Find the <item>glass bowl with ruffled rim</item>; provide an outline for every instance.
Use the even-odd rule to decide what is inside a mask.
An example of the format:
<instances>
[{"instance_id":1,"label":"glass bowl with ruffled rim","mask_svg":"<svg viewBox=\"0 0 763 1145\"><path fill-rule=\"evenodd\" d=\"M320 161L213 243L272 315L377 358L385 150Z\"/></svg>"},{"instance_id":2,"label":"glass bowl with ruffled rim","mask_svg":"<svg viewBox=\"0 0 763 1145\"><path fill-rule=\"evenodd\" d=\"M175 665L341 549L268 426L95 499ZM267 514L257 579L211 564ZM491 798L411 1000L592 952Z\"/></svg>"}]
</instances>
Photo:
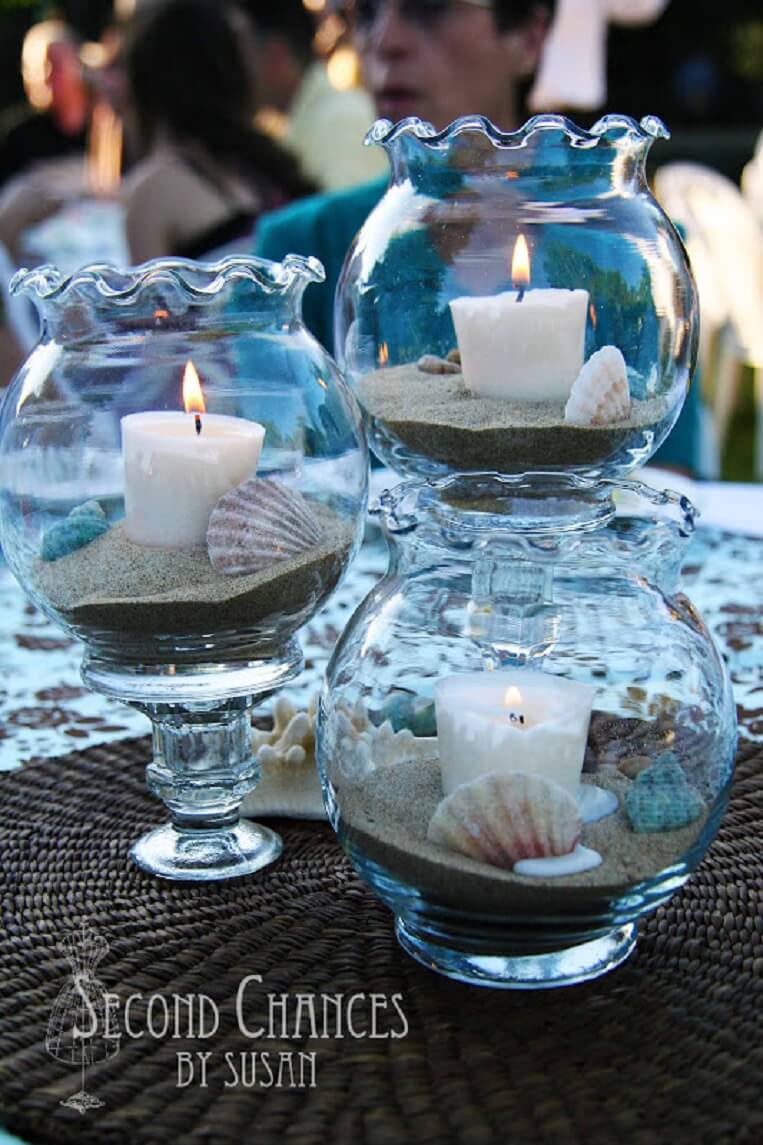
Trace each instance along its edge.
<instances>
[{"instance_id":1,"label":"glass bowl with ruffled rim","mask_svg":"<svg viewBox=\"0 0 763 1145\"><path fill-rule=\"evenodd\" d=\"M462 116L440 132L417 118L376 122L365 141L385 148L390 164L390 187L362 227L347 258L336 296L336 353L365 412L372 449L401 474L438 475L469 471L516 472L553 469L596 476L624 476L646 461L669 433L684 403L696 356L698 313L695 288L682 241L646 184L645 161L652 143L669 134L659 119L607 115L586 131L560 115L538 115L514 132L504 133L482 116Z\"/></svg>"},{"instance_id":2,"label":"glass bowl with ruffled rim","mask_svg":"<svg viewBox=\"0 0 763 1145\"><path fill-rule=\"evenodd\" d=\"M301 323L301 297L306 286L325 277L317 260L290 255L281 264L238 255L210 264L163 258L129 270L94 264L67 276L50 266L16 274L11 289L32 299L40 314L42 335L8 390L0 419L0 537L9 567L36 605L85 644L84 679L93 688L144 708L156 721L156 757L148 778L182 823L198 826L232 814L256 778L247 729L252 697L268 693L299 672L303 660L296 633L336 588L361 540L367 494L367 454L360 412L336 365ZM208 864L209 878L234 865L218 853ZM176 849L168 858L170 874L179 862ZM144 864L156 870L157 855Z\"/></svg>"}]
</instances>

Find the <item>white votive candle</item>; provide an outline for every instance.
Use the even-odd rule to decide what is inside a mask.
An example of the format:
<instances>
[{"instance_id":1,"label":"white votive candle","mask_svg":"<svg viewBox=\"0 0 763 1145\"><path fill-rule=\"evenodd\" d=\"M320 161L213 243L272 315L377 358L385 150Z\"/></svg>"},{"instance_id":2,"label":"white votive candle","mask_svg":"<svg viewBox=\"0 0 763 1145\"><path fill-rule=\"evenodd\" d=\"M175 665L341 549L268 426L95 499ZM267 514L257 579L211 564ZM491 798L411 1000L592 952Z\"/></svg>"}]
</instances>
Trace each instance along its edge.
<instances>
[{"instance_id":1,"label":"white votive candle","mask_svg":"<svg viewBox=\"0 0 763 1145\"><path fill-rule=\"evenodd\" d=\"M255 473L265 434L263 425L241 418L217 414L156 411L127 415L121 419L125 501L125 531L129 539L139 545L162 548L186 548L204 544L210 515L220 497ZM197 433L197 418L202 430Z\"/></svg>"},{"instance_id":2,"label":"white votive candle","mask_svg":"<svg viewBox=\"0 0 763 1145\"><path fill-rule=\"evenodd\" d=\"M462 297L451 300L450 307L456 332L465 386L475 395L505 400L566 402L572 386L583 364L589 293L582 289L528 289L522 291L507 291L491 297Z\"/></svg>"},{"instance_id":3,"label":"white votive candle","mask_svg":"<svg viewBox=\"0 0 763 1145\"><path fill-rule=\"evenodd\" d=\"M444 793L448 795L457 787L487 774L516 771L538 774L557 783L576 798L581 775L595 687L553 676L530 668L454 674L438 680L434 690L437 720L438 748Z\"/></svg>"}]
</instances>

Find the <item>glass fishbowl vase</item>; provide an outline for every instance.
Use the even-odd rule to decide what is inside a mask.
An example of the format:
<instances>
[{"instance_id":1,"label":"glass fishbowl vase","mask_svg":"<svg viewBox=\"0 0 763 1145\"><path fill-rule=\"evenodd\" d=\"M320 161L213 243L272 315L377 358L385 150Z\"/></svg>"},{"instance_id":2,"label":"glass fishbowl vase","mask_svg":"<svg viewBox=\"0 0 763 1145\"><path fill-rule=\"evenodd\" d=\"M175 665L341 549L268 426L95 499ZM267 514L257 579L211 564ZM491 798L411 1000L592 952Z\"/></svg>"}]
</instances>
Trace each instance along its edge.
<instances>
[{"instance_id":1,"label":"glass fishbowl vase","mask_svg":"<svg viewBox=\"0 0 763 1145\"><path fill-rule=\"evenodd\" d=\"M715 835L728 795L736 743L734 702L722 660L702 620L678 586L680 563L693 527L693 510L685 499L640 485L545 472L514 476L474 475L406 482L383 495L376 510L390 546L389 571L352 616L330 660L319 709L317 758L331 823L359 873L394 914L399 942L416 960L453 978L479 984L520 988L556 986L590 979L614 967L632 951L638 919L668 899L686 880ZM573 524L560 530L559 504L578 502L567 518Z\"/></svg>"},{"instance_id":2,"label":"glass fishbowl vase","mask_svg":"<svg viewBox=\"0 0 763 1145\"><path fill-rule=\"evenodd\" d=\"M385 148L391 168L390 188L360 230L346 262L336 298L337 355L364 410L372 449L402 475L445 475L456 472L557 470L597 476L625 476L648 459L669 433L684 403L696 355L698 316L695 288L681 239L647 187L644 164L652 142L668 134L659 119L607 115L587 132L561 116L541 114L513 133L504 133L481 116L462 117L440 132L416 118L376 122L365 141Z\"/></svg>"},{"instance_id":3,"label":"glass fishbowl vase","mask_svg":"<svg viewBox=\"0 0 763 1145\"><path fill-rule=\"evenodd\" d=\"M0 537L9 567L37 606L85 645L83 679L94 689L140 708L154 721L154 753L147 782L172 810L172 823L140 839L131 852L138 863L154 873L176 878L217 878L250 872L277 856L281 843L271 830L238 819L240 800L257 782L258 770L252 754L250 715L254 699L273 692L302 668L297 632L335 589L359 544L367 495L367 454L359 410L336 366L301 323L301 298L306 284L324 278L318 261L289 255L281 264L235 255L212 265L164 258L127 271L96 264L67 277L51 267L17 273L11 289L34 300L42 320L41 339L9 388L0 419Z\"/></svg>"}]
</instances>

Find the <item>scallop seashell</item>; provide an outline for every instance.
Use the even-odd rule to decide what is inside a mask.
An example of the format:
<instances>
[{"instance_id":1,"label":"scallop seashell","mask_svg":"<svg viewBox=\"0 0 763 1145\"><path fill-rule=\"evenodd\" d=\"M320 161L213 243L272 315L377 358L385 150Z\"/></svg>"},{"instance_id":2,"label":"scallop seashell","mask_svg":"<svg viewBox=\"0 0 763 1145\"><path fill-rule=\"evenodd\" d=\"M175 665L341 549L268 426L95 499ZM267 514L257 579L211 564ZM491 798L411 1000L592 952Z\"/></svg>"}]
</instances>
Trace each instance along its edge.
<instances>
[{"instance_id":1,"label":"scallop seashell","mask_svg":"<svg viewBox=\"0 0 763 1145\"><path fill-rule=\"evenodd\" d=\"M256 573L279 561L287 559L307 550L321 541L322 531L306 500L297 492L274 480L254 477L223 495L211 513L207 531L207 547L210 561L215 570L226 575L238 575Z\"/></svg>"},{"instance_id":2,"label":"scallop seashell","mask_svg":"<svg viewBox=\"0 0 763 1145\"><path fill-rule=\"evenodd\" d=\"M581 820L577 804L573 797L559 785L539 775L515 772L483 776L458 788L440 802L430 821L427 833L429 840L483 862L506 869L522 859L569 854L580 839Z\"/></svg>"},{"instance_id":3,"label":"scallop seashell","mask_svg":"<svg viewBox=\"0 0 763 1145\"><path fill-rule=\"evenodd\" d=\"M608 344L594 353L582 367L571 389L570 395L565 407L564 420L569 424L580 426L607 425L627 417L630 411L631 403L625 360L617 347Z\"/></svg>"}]
</instances>

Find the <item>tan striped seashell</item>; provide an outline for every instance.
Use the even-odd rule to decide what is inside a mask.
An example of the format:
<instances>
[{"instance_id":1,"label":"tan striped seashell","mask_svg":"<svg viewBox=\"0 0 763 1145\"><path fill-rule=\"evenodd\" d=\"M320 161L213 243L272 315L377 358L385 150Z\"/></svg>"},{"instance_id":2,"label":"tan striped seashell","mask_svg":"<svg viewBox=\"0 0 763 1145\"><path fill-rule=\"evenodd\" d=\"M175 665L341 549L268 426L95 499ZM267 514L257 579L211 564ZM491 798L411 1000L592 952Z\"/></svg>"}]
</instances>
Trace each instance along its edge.
<instances>
[{"instance_id":1,"label":"tan striped seashell","mask_svg":"<svg viewBox=\"0 0 763 1145\"><path fill-rule=\"evenodd\" d=\"M279 561L291 558L319 543L322 537L322 531L304 496L273 479L253 477L223 495L211 513L207 533L207 543L209 559L215 570L226 575L241 575L259 572Z\"/></svg>"},{"instance_id":2,"label":"tan striped seashell","mask_svg":"<svg viewBox=\"0 0 763 1145\"><path fill-rule=\"evenodd\" d=\"M488 774L458 787L438 805L429 823L428 838L434 842L475 859L498 867L509 868L522 859L568 854L574 849L580 837L582 823L576 801L565 789L541 775L518 772Z\"/></svg>"},{"instance_id":3,"label":"tan striped seashell","mask_svg":"<svg viewBox=\"0 0 763 1145\"><path fill-rule=\"evenodd\" d=\"M572 386L565 408L564 419L568 424L582 426L611 424L628 416L631 406L626 364L622 354L617 347L608 344L597 351L586 361Z\"/></svg>"}]
</instances>

